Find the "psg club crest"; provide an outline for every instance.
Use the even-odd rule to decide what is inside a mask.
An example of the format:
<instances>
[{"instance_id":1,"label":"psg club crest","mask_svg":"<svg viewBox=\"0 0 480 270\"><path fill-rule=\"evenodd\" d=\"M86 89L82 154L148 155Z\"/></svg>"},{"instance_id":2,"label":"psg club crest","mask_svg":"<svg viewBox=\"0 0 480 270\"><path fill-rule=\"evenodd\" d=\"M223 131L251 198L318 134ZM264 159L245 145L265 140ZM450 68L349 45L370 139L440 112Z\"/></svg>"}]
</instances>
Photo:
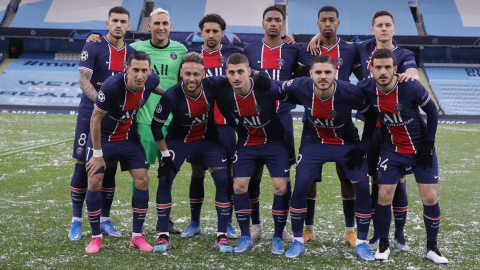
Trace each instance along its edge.
<instances>
[{"instance_id":1,"label":"psg club crest","mask_svg":"<svg viewBox=\"0 0 480 270\"><path fill-rule=\"evenodd\" d=\"M81 57L81 61L86 61L88 58L88 52L86 51L82 51L81 55L80 59Z\"/></svg>"},{"instance_id":2,"label":"psg club crest","mask_svg":"<svg viewBox=\"0 0 480 270\"><path fill-rule=\"evenodd\" d=\"M140 99L137 104L140 108L145 102L145 100L144 99Z\"/></svg>"},{"instance_id":3,"label":"psg club crest","mask_svg":"<svg viewBox=\"0 0 480 270\"><path fill-rule=\"evenodd\" d=\"M170 55L171 59L176 60L178 57L176 53L174 52L173 51Z\"/></svg>"},{"instance_id":4,"label":"psg club crest","mask_svg":"<svg viewBox=\"0 0 480 270\"><path fill-rule=\"evenodd\" d=\"M98 94L97 99L98 97L99 102L104 102L105 100L105 96L103 92L104 91L99 91Z\"/></svg>"},{"instance_id":5,"label":"psg club crest","mask_svg":"<svg viewBox=\"0 0 480 270\"><path fill-rule=\"evenodd\" d=\"M258 113L262 111L262 109L261 105L255 105L253 108L254 111Z\"/></svg>"},{"instance_id":6,"label":"psg club crest","mask_svg":"<svg viewBox=\"0 0 480 270\"><path fill-rule=\"evenodd\" d=\"M76 150L77 155L79 156L83 156L84 152L83 148L82 147L78 147Z\"/></svg>"},{"instance_id":7,"label":"psg club crest","mask_svg":"<svg viewBox=\"0 0 480 270\"><path fill-rule=\"evenodd\" d=\"M383 174L379 171L377 171L377 179L380 179L382 175Z\"/></svg>"},{"instance_id":8,"label":"psg club crest","mask_svg":"<svg viewBox=\"0 0 480 270\"><path fill-rule=\"evenodd\" d=\"M334 118L339 114L335 111L333 110L329 112L329 116L333 118Z\"/></svg>"},{"instance_id":9,"label":"psg club crest","mask_svg":"<svg viewBox=\"0 0 480 270\"><path fill-rule=\"evenodd\" d=\"M212 109L212 104L208 104L205 106L205 110L208 111L210 111L211 107Z\"/></svg>"},{"instance_id":10,"label":"psg club crest","mask_svg":"<svg viewBox=\"0 0 480 270\"><path fill-rule=\"evenodd\" d=\"M343 59L340 57L338 57L338 59L337 57L335 61L338 66L341 66L343 63Z\"/></svg>"},{"instance_id":11,"label":"psg club crest","mask_svg":"<svg viewBox=\"0 0 480 270\"><path fill-rule=\"evenodd\" d=\"M158 106L157 106L155 111L158 113L161 113L162 111L162 107L160 103L159 102Z\"/></svg>"},{"instance_id":12,"label":"psg club crest","mask_svg":"<svg viewBox=\"0 0 480 270\"><path fill-rule=\"evenodd\" d=\"M126 68L128 63L126 62L128 61L124 61L122 62L122 66L125 70Z\"/></svg>"},{"instance_id":13,"label":"psg club crest","mask_svg":"<svg viewBox=\"0 0 480 270\"><path fill-rule=\"evenodd\" d=\"M284 65L285 63L284 59L280 58L276 60L278 61L277 62L278 66L280 66L280 67Z\"/></svg>"},{"instance_id":14,"label":"psg club crest","mask_svg":"<svg viewBox=\"0 0 480 270\"><path fill-rule=\"evenodd\" d=\"M220 56L218 59L219 63L224 64L226 60L224 56Z\"/></svg>"},{"instance_id":15,"label":"psg club crest","mask_svg":"<svg viewBox=\"0 0 480 270\"><path fill-rule=\"evenodd\" d=\"M399 103L398 103L394 105L394 109L399 112L403 110L403 105Z\"/></svg>"}]
</instances>

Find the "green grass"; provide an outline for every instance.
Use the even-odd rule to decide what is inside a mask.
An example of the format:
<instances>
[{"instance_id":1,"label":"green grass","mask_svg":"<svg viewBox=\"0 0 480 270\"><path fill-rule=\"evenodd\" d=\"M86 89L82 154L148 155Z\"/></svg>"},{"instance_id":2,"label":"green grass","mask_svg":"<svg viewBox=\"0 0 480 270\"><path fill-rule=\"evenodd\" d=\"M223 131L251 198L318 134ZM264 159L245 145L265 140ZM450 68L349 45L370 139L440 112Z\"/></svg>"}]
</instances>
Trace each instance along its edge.
<instances>
[{"instance_id":1,"label":"green grass","mask_svg":"<svg viewBox=\"0 0 480 270\"><path fill-rule=\"evenodd\" d=\"M2 115L0 117L0 247L0 269L101 269L114 268L123 269L160 268L195 269L219 268L234 269L422 269L438 267L425 259L425 234L422 215L422 206L413 176L408 177L408 187L410 207L406 229L406 235L412 250L409 254L391 253L389 262L364 262L354 257L352 248L343 243L343 218L339 185L332 164L325 165L323 181L319 186L315 222L316 240L306 246L307 254L299 259L293 260L270 254L270 239L273 233L273 224L271 216L272 188L266 172L262 184L261 208L264 227L264 237L256 245L255 249L245 254L220 254L213 248L216 225L216 213L214 207L214 187L211 178L207 176L205 201L202 214L202 235L187 240L172 236L173 249L166 255L141 252L128 247L128 236L131 226L130 186L128 173L117 172L117 190L112 211L113 222L124 236L120 238L104 238L104 246L99 254L87 255L83 251L90 238L88 222L84 226L82 239L76 242L68 240L67 235L71 218L71 205L69 188L74 162L71 155L76 116L52 115ZM478 183L480 152L478 145L479 125L440 125L437 134L437 149L441 173L438 193L442 210L442 217L439 244L442 252L450 261L450 269L480 269L478 250L480 246L479 202L480 190ZM184 228L188 225L189 217L188 191L190 170L185 165L174 182L172 216L177 226ZM156 165L152 170L150 188L150 210L146 221L147 241L153 243L156 218L154 203L157 183L155 179ZM295 121L296 134L301 134L301 122Z\"/></svg>"}]
</instances>

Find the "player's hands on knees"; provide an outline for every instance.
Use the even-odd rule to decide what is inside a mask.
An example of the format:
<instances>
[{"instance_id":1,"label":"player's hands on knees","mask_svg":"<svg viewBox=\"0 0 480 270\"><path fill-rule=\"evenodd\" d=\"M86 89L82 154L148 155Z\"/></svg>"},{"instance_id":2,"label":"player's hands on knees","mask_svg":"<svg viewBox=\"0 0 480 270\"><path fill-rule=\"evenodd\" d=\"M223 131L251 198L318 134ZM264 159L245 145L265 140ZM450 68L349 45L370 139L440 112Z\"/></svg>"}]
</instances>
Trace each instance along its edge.
<instances>
[{"instance_id":1,"label":"player's hands on knees","mask_svg":"<svg viewBox=\"0 0 480 270\"><path fill-rule=\"evenodd\" d=\"M261 91L261 92L265 92L269 90L271 86L271 80L270 76L267 72L263 71L260 71L257 76L257 82L256 80L257 85L257 89Z\"/></svg>"},{"instance_id":2,"label":"player's hands on knees","mask_svg":"<svg viewBox=\"0 0 480 270\"><path fill-rule=\"evenodd\" d=\"M432 141L426 140L428 141L423 142L418 149L416 154L415 155L416 161L416 165L424 168L425 169L428 167L432 168L433 166L433 156L434 142Z\"/></svg>"},{"instance_id":3,"label":"player's hands on knees","mask_svg":"<svg viewBox=\"0 0 480 270\"><path fill-rule=\"evenodd\" d=\"M161 161L159 165L158 172L158 178L162 177L160 176L165 176L167 184L168 183L169 183L171 179L170 178L170 172L172 172L172 170L175 174L179 171L175 168L175 166L173 162L172 156L168 156L166 157L162 157Z\"/></svg>"},{"instance_id":4,"label":"player's hands on knees","mask_svg":"<svg viewBox=\"0 0 480 270\"><path fill-rule=\"evenodd\" d=\"M93 42L98 43L102 42L101 41L101 36L98 34L90 34L87 39L86 42L87 43Z\"/></svg>"},{"instance_id":5,"label":"player's hands on knees","mask_svg":"<svg viewBox=\"0 0 480 270\"><path fill-rule=\"evenodd\" d=\"M357 147L355 147L348 151L345 156L347 159L346 165L349 170L361 169L363 163L366 156L366 151L361 149Z\"/></svg>"},{"instance_id":6,"label":"player's hands on knees","mask_svg":"<svg viewBox=\"0 0 480 270\"><path fill-rule=\"evenodd\" d=\"M106 164L103 158L104 157L92 157L86 165L86 169L89 178L95 175L98 170L103 167L105 168L106 166Z\"/></svg>"},{"instance_id":7,"label":"player's hands on knees","mask_svg":"<svg viewBox=\"0 0 480 270\"><path fill-rule=\"evenodd\" d=\"M295 40L294 40L293 36L287 34L287 36L286 34L283 38L284 43L289 44L295 44Z\"/></svg>"}]
</instances>

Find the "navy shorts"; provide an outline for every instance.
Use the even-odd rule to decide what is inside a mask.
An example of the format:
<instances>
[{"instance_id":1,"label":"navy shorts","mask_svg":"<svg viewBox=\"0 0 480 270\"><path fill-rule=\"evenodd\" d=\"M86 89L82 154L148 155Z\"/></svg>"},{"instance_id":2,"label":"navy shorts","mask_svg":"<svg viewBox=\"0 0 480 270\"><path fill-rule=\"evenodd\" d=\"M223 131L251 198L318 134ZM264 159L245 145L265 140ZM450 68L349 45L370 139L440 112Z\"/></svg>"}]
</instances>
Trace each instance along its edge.
<instances>
[{"instance_id":1,"label":"navy shorts","mask_svg":"<svg viewBox=\"0 0 480 270\"><path fill-rule=\"evenodd\" d=\"M286 112L282 113L277 114L284 127L285 131L285 138L286 146L288 153L289 164L291 165L295 164L295 154L294 135L293 124L293 120L291 112Z\"/></svg>"},{"instance_id":2,"label":"navy shorts","mask_svg":"<svg viewBox=\"0 0 480 270\"><path fill-rule=\"evenodd\" d=\"M220 145L214 142L206 140L199 140L191 142L186 143L182 141L178 140L170 139L167 136L166 143L168 148L172 156L173 161L175 166L178 171L184 162L186 158L192 155L197 155L201 158L203 166L208 167L227 167L227 159L224 151Z\"/></svg>"},{"instance_id":3,"label":"navy shorts","mask_svg":"<svg viewBox=\"0 0 480 270\"><path fill-rule=\"evenodd\" d=\"M233 163L234 165L233 178L244 177L250 177L253 175L255 167L260 163L264 163L267 167L270 173L271 177L275 177L282 178L289 177L290 164L288 158L288 153L284 142L280 141L267 141L267 143L253 146L244 146L237 143L237 150L234 156Z\"/></svg>"},{"instance_id":4,"label":"navy shorts","mask_svg":"<svg viewBox=\"0 0 480 270\"><path fill-rule=\"evenodd\" d=\"M226 155L228 164L233 164L233 157L235 153L236 136L235 131L231 126L227 125L219 125L217 127L219 142L224 151ZM202 156L196 153L192 153L186 160L188 162L193 164L202 165L204 168L203 163Z\"/></svg>"},{"instance_id":5,"label":"navy shorts","mask_svg":"<svg viewBox=\"0 0 480 270\"><path fill-rule=\"evenodd\" d=\"M388 149L382 148L380 152L380 160L378 164L377 174L378 184L397 184L401 176L405 175L405 171L411 170L415 177L417 183L428 184L437 184L439 175L437 155L434 151L432 168L427 167L426 169L415 165L416 162L415 155L411 154L401 154Z\"/></svg>"},{"instance_id":6,"label":"navy shorts","mask_svg":"<svg viewBox=\"0 0 480 270\"><path fill-rule=\"evenodd\" d=\"M77 122L75 132L75 136L72 157L78 160L85 162L86 158L86 152L88 136L90 131L90 121L91 117L79 112L77 118Z\"/></svg>"},{"instance_id":7,"label":"navy shorts","mask_svg":"<svg viewBox=\"0 0 480 270\"><path fill-rule=\"evenodd\" d=\"M345 166L347 159L345 157L346 153L355 146L354 144L340 145L331 145L306 142L302 143L299 151L299 155L297 159L296 176L296 181L309 181L321 179L322 167L325 162L335 162L341 166L345 174L345 178L354 181L368 181L367 168L367 162L364 161L362 168L357 170L350 170Z\"/></svg>"},{"instance_id":8,"label":"navy shorts","mask_svg":"<svg viewBox=\"0 0 480 270\"><path fill-rule=\"evenodd\" d=\"M123 171L134 169L148 169L148 164L144 150L140 141L128 140L123 140L125 141L111 142L102 141L102 147L103 157L105 162L112 161L120 161L121 169ZM93 147L91 139L89 137L87 145L87 162L92 158L93 154ZM96 173L104 173L104 168L100 168Z\"/></svg>"}]
</instances>

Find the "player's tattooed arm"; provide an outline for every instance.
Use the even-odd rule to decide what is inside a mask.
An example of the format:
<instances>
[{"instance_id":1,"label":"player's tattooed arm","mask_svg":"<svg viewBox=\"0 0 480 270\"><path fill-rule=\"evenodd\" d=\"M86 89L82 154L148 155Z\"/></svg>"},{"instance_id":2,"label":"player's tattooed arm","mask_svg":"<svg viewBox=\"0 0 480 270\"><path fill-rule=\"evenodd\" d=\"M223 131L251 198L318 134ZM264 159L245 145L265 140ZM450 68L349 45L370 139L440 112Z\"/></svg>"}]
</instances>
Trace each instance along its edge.
<instances>
[{"instance_id":1,"label":"player's tattooed arm","mask_svg":"<svg viewBox=\"0 0 480 270\"><path fill-rule=\"evenodd\" d=\"M159 85L153 90L153 94L154 93L158 95L162 95L167 91L164 88Z\"/></svg>"},{"instance_id":2,"label":"player's tattooed arm","mask_svg":"<svg viewBox=\"0 0 480 270\"><path fill-rule=\"evenodd\" d=\"M95 100L97 96L97 92L96 90L91 83L90 80L92 76L92 73L87 71L81 70L80 69L79 80L80 87L82 91L90 100L95 101Z\"/></svg>"}]
</instances>

